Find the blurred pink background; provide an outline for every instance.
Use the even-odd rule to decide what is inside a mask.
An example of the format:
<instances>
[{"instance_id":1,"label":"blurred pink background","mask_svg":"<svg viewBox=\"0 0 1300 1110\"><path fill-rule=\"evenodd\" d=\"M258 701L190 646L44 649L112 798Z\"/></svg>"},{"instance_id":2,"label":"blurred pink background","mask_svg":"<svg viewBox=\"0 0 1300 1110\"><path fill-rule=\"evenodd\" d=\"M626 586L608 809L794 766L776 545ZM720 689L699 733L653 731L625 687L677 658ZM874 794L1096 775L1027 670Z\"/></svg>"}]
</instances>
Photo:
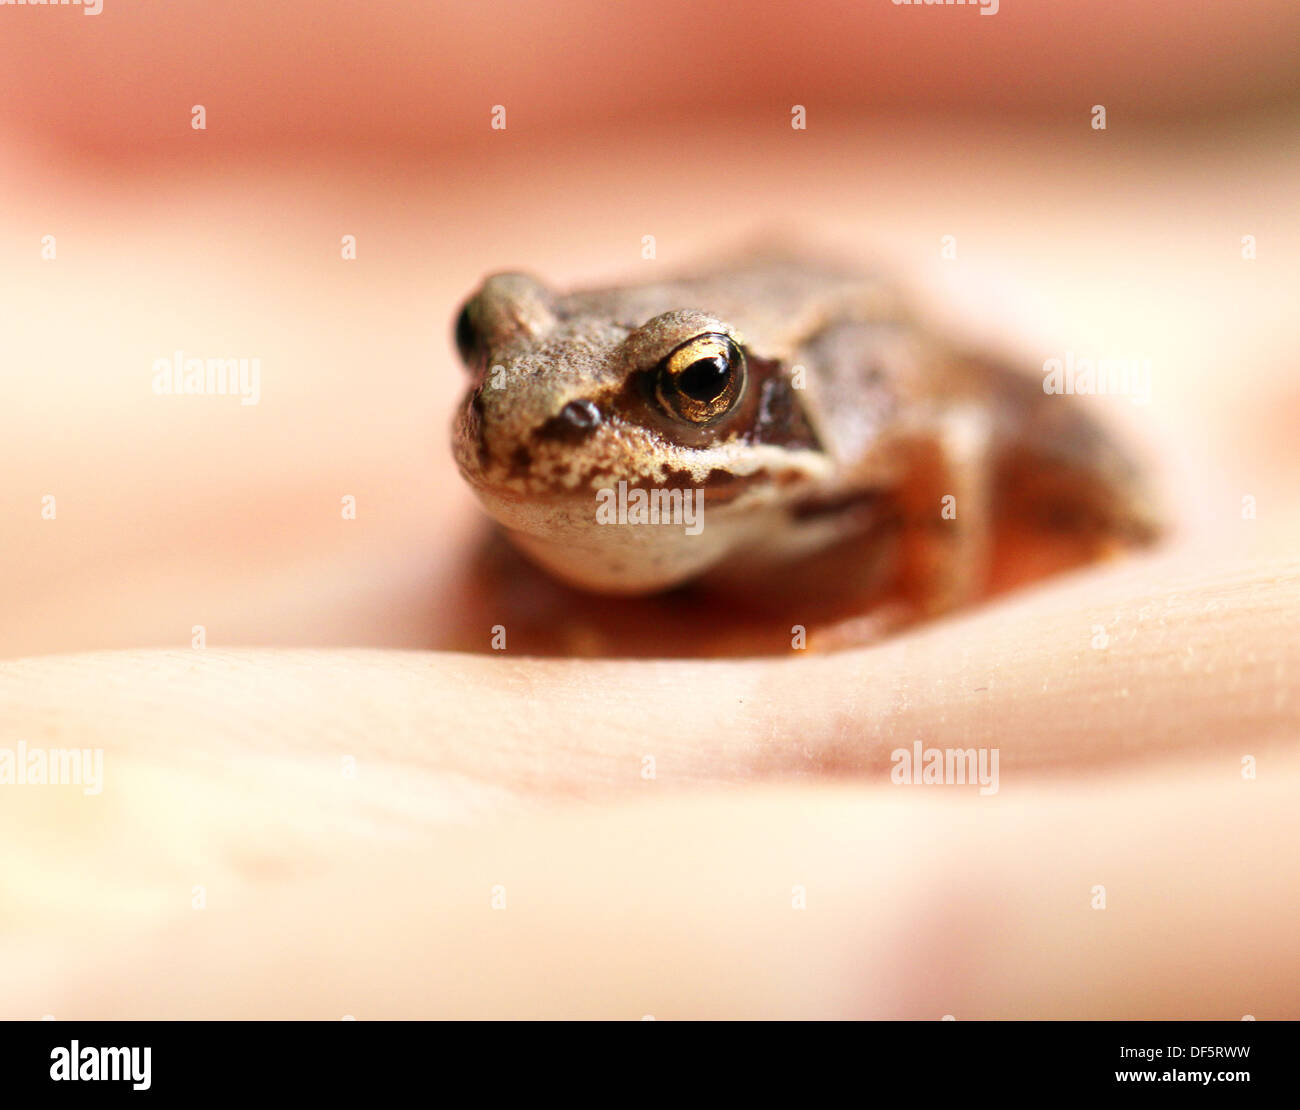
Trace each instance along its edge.
<instances>
[{"instance_id":1,"label":"blurred pink background","mask_svg":"<svg viewBox=\"0 0 1300 1110\"><path fill-rule=\"evenodd\" d=\"M864 258L887 257L959 328L1035 363L1069 349L1153 359L1153 404L1108 407L1160 460L1186 533L1243 554L1292 538L1297 505L1295 318L1300 250L1300 8L1288 0L1236 4L1003 1L999 11L820 2L788 10L717 3L565 4L306 3L130 6L107 0L97 17L73 8L0 8L0 377L7 401L0 416L0 655L189 643L193 625L205 626L209 644L435 644L460 604L461 575L482 521L449 462L446 427L462 386L447 332L458 303L488 270L527 267L555 284L647 278L773 228ZM175 351L262 359L262 400L254 407L221 397L156 397L150 390L152 360ZM1244 528L1239 507L1245 494L1258 498L1260 519ZM1242 261L1242 235L1258 236L1259 258ZM340 260L340 238L357 236L357 260ZM940 259L941 236L956 236L958 260ZM1092 104L1107 106L1107 131L1090 127ZM807 131L789 127L794 104L807 107ZM340 519L341 497L357 498L357 520ZM207 130L190 128L192 105L206 107ZM507 107L507 130L489 127L496 104ZM657 238L657 260L640 258L645 234ZM57 260L40 257L45 235L57 238ZM56 497L57 520L41 519L43 497Z\"/></svg>"},{"instance_id":2,"label":"blurred pink background","mask_svg":"<svg viewBox=\"0 0 1300 1110\"><path fill-rule=\"evenodd\" d=\"M190 157L184 114L199 101L221 122L207 136L209 152L259 151L266 156L306 151L370 149L428 156L483 138L484 105L508 104L519 133L555 133L786 112L791 102L813 105L818 113L961 114L976 122L1061 121L1070 113L1104 101L1118 122L1235 116L1273 105L1292 105L1300 92L1300 12L1290 0L1209 4L1154 0L1054 0L1050 4L1005 0L993 17L968 9L898 7L887 0L816 2L792 6L663 0L654 4L471 2L296 0L272 4L103 3L101 15L35 8L6 10L0 74L0 118L14 137L76 156L137 167L149 157Z\"/></svg>"}]
</instances>

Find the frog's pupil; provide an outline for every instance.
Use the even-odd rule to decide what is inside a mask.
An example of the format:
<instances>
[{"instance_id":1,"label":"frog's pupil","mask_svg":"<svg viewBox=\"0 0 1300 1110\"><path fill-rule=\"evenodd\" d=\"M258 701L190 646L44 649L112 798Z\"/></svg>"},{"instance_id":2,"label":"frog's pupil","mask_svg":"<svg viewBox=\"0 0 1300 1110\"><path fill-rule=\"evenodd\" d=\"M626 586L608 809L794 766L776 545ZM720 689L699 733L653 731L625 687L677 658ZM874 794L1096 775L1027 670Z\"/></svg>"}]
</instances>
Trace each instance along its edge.
<instances>
[{"instance_id":1,"label":"frog's pupil","mask_svg":"<svg viewBox=\"0 0 1300 1110\"><path fill-rule=\"evenodd\" d=\"M723 353L712 357L697 360L680 373L677 379L677 386L682 393L699 402L708 402L717 398L725 388L730 370L730 362Z\"/></svg>"}]
</instances>

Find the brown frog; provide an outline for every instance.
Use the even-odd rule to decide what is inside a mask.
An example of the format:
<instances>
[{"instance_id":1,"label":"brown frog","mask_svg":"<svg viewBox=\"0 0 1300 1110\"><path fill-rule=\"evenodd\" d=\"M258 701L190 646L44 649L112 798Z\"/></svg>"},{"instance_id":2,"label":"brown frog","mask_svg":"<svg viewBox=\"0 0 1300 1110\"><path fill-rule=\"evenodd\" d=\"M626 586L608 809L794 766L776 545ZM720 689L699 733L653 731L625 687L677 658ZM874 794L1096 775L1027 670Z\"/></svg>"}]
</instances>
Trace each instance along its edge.
<instances>
[{"instance_id":1,"label":"brown frog","mask_svg":"<svg viewBox=\"0 0 1300 1110\"><path fill-rule=\"evenodd\" d=\"M1086 559L1156 537L1156 517L1138 469L1084 409L1088 399L1045 392L1043 380L964 350L923 324L888 281L805 257L754 257L679 280L560 294L518 272L492 275L464 306L455 325L456 344L473 381L455 422L454 451L459 470L515 545L569 585L606 594L644 595L683 586L730 597L811 596L894 601L888 625L946 611L984 593L996 529L1007 522L1070 534ZM860 637L853 633L820 641L837 645Z\"/></svg>"}]
</instances>

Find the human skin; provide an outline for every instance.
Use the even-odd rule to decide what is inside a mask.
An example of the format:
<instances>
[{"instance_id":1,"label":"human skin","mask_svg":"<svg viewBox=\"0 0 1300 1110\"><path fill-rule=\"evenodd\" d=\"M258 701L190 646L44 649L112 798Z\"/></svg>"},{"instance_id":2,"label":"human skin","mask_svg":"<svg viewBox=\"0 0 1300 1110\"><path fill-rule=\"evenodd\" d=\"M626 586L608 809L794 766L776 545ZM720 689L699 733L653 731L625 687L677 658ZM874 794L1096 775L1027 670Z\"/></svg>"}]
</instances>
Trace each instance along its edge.
<instances>
[{"instance_id":1,"label":"human skin","mask_svg":"<svg viewBox=\"0 0 1300 1110\"><path fill-rule=\"evenodd\" d=\"M105 749L105 792L88 799L75 787L16 790L0 818L6 842L27 847L5 861L5 1017L319 1017L941 1017L1294 1017L1300 982L1295 743L1297 648L1288 617L1300 600L1300 562L1192 571L1164 559L1124 574L1091 575L874 648L800 660L668 663L520 660L384 651L125 652L12 661L0 667L6 739ZM890 782L890 750L908 737L1000 752L998 794ZM1105 650L1087 647L1089 630L1108 617L1122 633Z\"/></svg>"},{"instance_id":2,"label":"human skin","mask_svg":"<svg viewBox=\"0 0 1300 1110\"><path fill-rule=\"evenodd\" d=\"M0 230L8 245L0 342L7 404L0 416L0 744L103 748L105 790L1 787L0 928L0 1017L421 1016L1300 1017L1296 635L1300 583L1294 335L1297 163L1288 119L1143 131L1116 120L1104 137L1086 127L1093 90L1082 80L1046 99L1044 127L860 120L841 96L792 158L783 84L732 103L733 117L585 125L559 137L532 121L503 136L465 124L447 147L361 157L347 146L400 112L320 112L320 127L357 128L281 159L286 132L188 134L189 86L148 104L176 104L185 141L154 135L166 118L122 112L94 127L57 97L41 95L42 144L11 122L0 167ZM1150 455L1175 528L1157 552L1031 585L897 639L842 654L752 660L531 659L518 647L492 654L486 609L477 653L435 650L462 616L483 520L451 467L446 429L463 384L447 334L455 307L487 270L528 265L559 286L676 268L775 223L894 258L965 332L1037 364L1068 349L1152 358L1151 404L1092 400ZM177 349L262 357L260 404L151 394L150 363ZM1000 790L892 784L890 753L913 743L998 749ZM1146 79L1161 112L1176 111L1186 60ZM283 103L316 71L311 55L289 52ZM1022 55L1047 86L1057 57L1032 48ZM582 112L580 89L539 115ZM358 234L358 261L339 261L339 236ZM937 255L945 233L961 244L956 266ZM58 235L58 262L38 257L44 234ZM1258 259L1240 258L1244 233L1260 236ZM657 261L639 255L647 233L659 239ZM244 96L237 114L271 128ZM556 619L557 642L586 643ZM489 89L457 92L476 111Z\"/></svg>"}]
</instances>

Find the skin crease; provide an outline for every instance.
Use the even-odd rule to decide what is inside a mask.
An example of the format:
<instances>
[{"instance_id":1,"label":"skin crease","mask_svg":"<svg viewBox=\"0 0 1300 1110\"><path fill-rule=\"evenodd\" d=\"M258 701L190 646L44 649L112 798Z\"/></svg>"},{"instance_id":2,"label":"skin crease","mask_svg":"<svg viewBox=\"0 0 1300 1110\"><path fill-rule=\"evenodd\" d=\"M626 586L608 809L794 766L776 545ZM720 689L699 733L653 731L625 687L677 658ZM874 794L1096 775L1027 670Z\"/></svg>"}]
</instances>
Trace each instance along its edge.
<instances>
[{"instance_id":1,"label":"skin crease","mask_svg":"<svg viewBox=\"0 0 1300 1110\"><path fill-rule=\"evenodd\" d=\"M1270 104L1295 71L1278 26L1290 8L1133 10L1123 35L1089 4L1054 18L1002 7L987 52L919 27L938 12L895 12L883 67L866 67L877 93L967 110L984 88L1006 112L1029 105L1047 127L858 116L862 64L795 45L795 66L837 109L812 110L802 158L760 116L788 99L790 29L763 18L742 37L714 36L745 63L716 71L728 118L714 123L681 101L679 29L617 16L607 30L644 44L610 66L615 112L666 97L678 107L635 126L587 121L600 73L556 83L542 32L434 36L451 54L412 51L408 74L508 71L509 133L466 123L445 139L439 120L481 118L495 93L467 79L435 102L418 80L385 81L418 15L366 13L377 40L337 92L319 83L322 54L274 36L355 31L318 6L280 27L242 23L243 72L210 62L214 125L204 137L170 125L166 105L193 103L194 44L225 42L213 11L155 27L125 8L57 51L72 24L40 10L1 44L0 237L7 245L0 351L0 743L103 747L105 791L0 788L0 880L0 1017L433 1016L1300 1017L1296 611L1300 609L1294 320L1300 240L1292 114L1143 130L1140 115ZM464 382L445 332L455 307L487 270L525 263L563 288L621 280L646 265L680 265L792 215L800 228L903 259L970 336L1018 346L1034 363L1066 351L1150 354L1155 376L1151 405L1098 404L1152 453L1180 527L1164 550L1038 583L873 647L812 659L529 659L523 632L504 655L486 652L489 598L459 652L433 650L463 612L483 519L448 458L446 430ZM151 359L176 349L261 356L263 399L157 397L148 392ZM914 740L999 748L999 794L891 785L889 752ZM1120 39L1111 130L1100 136L1074 118L1096 99L1095 58ZM649 652L668 657L710 629L679 615ZM547 633L589 640L601 627L555 620L568 598L557 594ZM654 640L657 614L635 608L630 641ZM346 228L360 236L355 270L335 260ZM810 17L833 40L844 8L826 5ZM937 258L942 234L960 243L956 265ZM658 236L658 262L640 260L640 235ZM56 233L57 264L27 248ZM370 160L355 149L378 133L390 144ZM1239 238L1254 231L1260 257L1243 264ZM1004 573L1035 578L1025 549ZM357 497L357 520L340 519L342 495ZM57 497L57 521L38 516L44 495ZM544 121L579 120L566 139ZM157 68L165 96L138 79Z\"/></svg>"}]
</instances>

